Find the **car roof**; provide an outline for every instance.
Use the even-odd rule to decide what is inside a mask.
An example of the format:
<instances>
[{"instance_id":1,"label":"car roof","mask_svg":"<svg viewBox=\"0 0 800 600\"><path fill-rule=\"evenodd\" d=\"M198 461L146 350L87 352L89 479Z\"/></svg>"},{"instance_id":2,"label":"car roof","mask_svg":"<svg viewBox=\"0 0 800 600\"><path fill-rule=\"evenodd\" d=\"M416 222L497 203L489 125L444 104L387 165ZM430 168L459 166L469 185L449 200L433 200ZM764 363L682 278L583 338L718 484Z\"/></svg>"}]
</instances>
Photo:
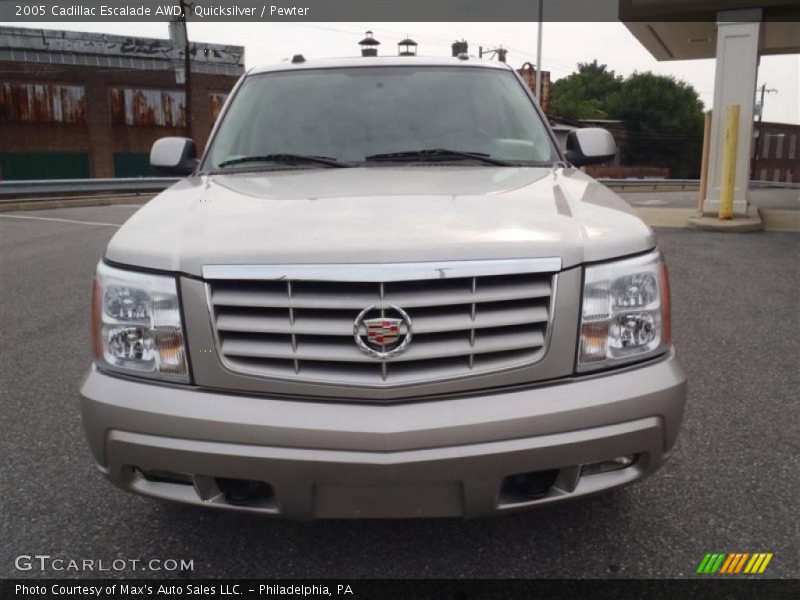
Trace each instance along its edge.
<instances>
[{"instance_id":1,"label":"car roof","mask_svg":"<svg viewBox=\"0 0 800 600\"><path fill-rule=\"evenodd\" d=\"M286 61L272 65L251 68L247 74L252 75L270 72L294 70L358 67L413 66L444 66L468 68L473 67L501 69L511 70L510 66L505 63L480 59L471 57L464 59L449 57L402 57L398 56L374 57L358 57L314 59L309 59L299 62Z\"/></svg>"}]
</instances>

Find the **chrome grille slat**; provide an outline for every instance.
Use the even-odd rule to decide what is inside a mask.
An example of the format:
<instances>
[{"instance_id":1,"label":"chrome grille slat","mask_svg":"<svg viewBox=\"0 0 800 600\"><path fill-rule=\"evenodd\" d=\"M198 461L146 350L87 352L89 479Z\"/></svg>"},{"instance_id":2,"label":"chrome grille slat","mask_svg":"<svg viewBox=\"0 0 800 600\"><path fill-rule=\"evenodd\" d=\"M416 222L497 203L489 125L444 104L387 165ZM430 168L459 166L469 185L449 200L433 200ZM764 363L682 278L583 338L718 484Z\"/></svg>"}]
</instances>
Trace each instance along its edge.
<instances>
[{"instance_id":1,"label":"chrome grille slat","mask_svg":"<svg viewBox=\"0 0 800 600\"><path fill-rule=\"evenodd\" d=\"M264 307L297 308L346 309L358 310L371 304L380 304L379 298L375 295L345 296L329 298L297 295L291 300L284 294L268 291L251 293L246 290L227 290L221 293L215 292L211 301L218 306Z\"/></svg>"},{"instance_id":2,"label":"chrome grille slat","mask_svg":"<svg viewBox=\"0 0 800 600\"><path fill-rule=\"evenodd\" d=\"M269 378L361 385L373 385L431 381L532 364L543 356L551 326L556 274L543 272L500 274L405 281L340 282L326 280L272 281L224 279L207 281L207 293L219 353L228 370ZM412 321L414 337L406 352L381 360L361 352L353 340L354 318L367 306L376 306L376 314L391 316L390 304L406 309ZM400 334L407 333L404 323Z\"/></svg>"},{"instance_id":3,"label":"chrome grille slat","mask_svg":"<svg viewBox=\"0 0 800 600\"><path fill-rule=\"evenodd\" d=\"M294 309L292 306L292 297L293 295L292 282L287 280L287 295L289 302L289 306L288 310L289 318L292 351L295 356L293 358L293 367L296 374L298 374L300 369L299 361L296 355L297 351L297 342L296 333L294 330L295 318Z\"/></svg>"},{"instance_id":4,"label":"chrome grille slat","mask_svg":"<svg viewBox=\"0 0 800 600\"><path fill-rule=\"evenodd\" d=\"M393 304L401 306L405 309L418 307L441 306L517 300L531 298L545 298L550 296L550 286L548 282L534 282L527 285L515 285L511 284L491 286L486 289L479 288L473 295L468 288L461 292L455 290L444 293L434 291L419 293L397 293L387 292L382 300L378 290L375 294L359 293L348 293L340 295L324 295L295 291L291 299L286 294L267 289L259 290L257 285L239 288L232 287L212 292L212 303L217 306L264 307L328 309L347 309L360 310L369 305L384 307Z\"/></svg>"},{"instance_id":5,"label":"chrome grille slat","mask_svg":"<svg viewBox=\"0 0 800 600\"><path fill-rule=\"evenodd\" d=\"M380 282L379 286L380 304L380 310L381 318L385 318L385 282ZM381 377L383 381L386 381L388 374L388 363L385 361L381 361ZM385 350L385 347L382 348Z\"/></svg>"},{"instance_id":6,"label":"chrome grille slat","mask_svg":"<svg viewBox=\"0 0 800 600\"><path fill-rule=\"evenodd\" d=\"M290 316L288 320L277 315L261 314L242 314L222 309L218 312L216 326L220 332L261 333L270 333L292 335L320 335L345 336L352 340L353 318L343 311L339 317L306 317L302 315ZM529 323L542 323L547 321L548 314L547 307L541 304L508 309L484 309L473 317L467 311L441 316L435 315L429 316L412 314L414 334L422 334L474 329L479 329ZM401 333L406 334L406 328L404 323L401 327Z\"/></svg>"},{"instance_id":7,"label":"chrome grille slat","mask_svg":"<svg viewBox=\"0 0 800 600\"><path fill-rule=\"evenodd\" d=\"M469 335L429 341L420 340L418 344L412 344L406 352L387 361L391 363L451 357L541 347L544 341L542 333L537 331L479 335L472 346ZM372 364L380 364L376 359L366 355L345 338L328 338L328 341L305 341L301 338L293 355L298 361L312 360L316 361L357 362ZM286 358L286 348L282 341L229 337L222 342L222 352L227 356L239 356L261 358Z\"/></svg>"},{"instance_id":8,"label":"chrome grille slat","mask_svg":"<svg viewBox=\"0 0 800 600\"><path fill-rule=\"evenodd\" d=\"M457 304L467 304L506 301L533 298L541 298L550 296L550 286L548 282L537 282L528 284L518 285L509 284L488 286L485 290L480 285L473 295L468 287L464 294L453 292L444 294L434 291L429 293L417 294L407 293L387 294L386 301L390 304L394 304L407 308L412 308L420 306L443 306Z\"/></svg>"}]
</instances>

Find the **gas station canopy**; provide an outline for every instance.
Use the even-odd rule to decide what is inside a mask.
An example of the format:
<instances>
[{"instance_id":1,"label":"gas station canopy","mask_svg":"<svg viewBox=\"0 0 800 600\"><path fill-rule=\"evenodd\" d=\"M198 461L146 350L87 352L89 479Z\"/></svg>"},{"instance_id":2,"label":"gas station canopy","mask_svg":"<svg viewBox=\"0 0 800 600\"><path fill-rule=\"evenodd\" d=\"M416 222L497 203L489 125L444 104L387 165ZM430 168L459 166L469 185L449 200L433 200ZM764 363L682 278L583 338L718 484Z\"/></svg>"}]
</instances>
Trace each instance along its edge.
<instances>
[{"instance_id":1,"label":"gas station canopy","mask_svg":"<svg viewBox=\"0 0 800 600\"><path fill-rule=\"evenodd\" d=\"M800 13L797 2L786 0L620 0L619 9L619 18L644 47L659 61L714 58L716 54L717 31L716 26L717 16L720 11L759 8L762 13L762 28L759 44L759 55L800 53Z\"/></svg>"},{"instance_id":2,"label":"gas station canopy","mask_svg":"<svg viewBox=\"0 0 800 600\"><path fill-rule=\"evenodd\" d=\"M712 125L709 149L709 185L703 208L706 213L715 213L720 205L724 155L727 151L735 164L733 194L733 211L743 217L748 210L749 164L751 153L755 90L759 60L762 55L789 54L800 53L800 7L795 0L619 0L619 18L643 46L659 61L716 58ZM725 116L732 108L740 112L734 137L738 140L725 151Z\"/></svg>"}]
</instances>

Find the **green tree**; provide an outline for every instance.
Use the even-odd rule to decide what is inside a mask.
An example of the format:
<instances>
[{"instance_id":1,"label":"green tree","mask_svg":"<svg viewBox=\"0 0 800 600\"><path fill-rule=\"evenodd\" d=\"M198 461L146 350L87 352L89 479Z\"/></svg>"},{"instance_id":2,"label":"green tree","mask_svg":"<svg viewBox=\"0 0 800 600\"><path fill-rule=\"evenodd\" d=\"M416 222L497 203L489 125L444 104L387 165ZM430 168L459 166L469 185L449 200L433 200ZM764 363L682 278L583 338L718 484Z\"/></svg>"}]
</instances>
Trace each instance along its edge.
<instances>
[{"instance_id":1,"label":"green tree","mask_svg":"<svg viewBox=\"0 0 800 600\"><path fill-rule=\"evenodd\" d=\"M693 86L672 77L645 72L633 74L625 79L619 91L606 99L604 105L610 117L624 122L628 133L628 138L623 158L626 164L662 166L669 167L671 178L687 178L699 176L704 119L703 104Z\"/></svg>"},{"instance_id":2,"label":"green tree","mask_svg":"<svg viewBox=\"0 0 800 600\"><path fill-rule=\"evenodd\" d=\"M572 119L607 119L622 120L629 135L626 141L622 140L623 164L669 167L672 178L685 178L698 177L702 148L704 109L697 93L692 86L670 76L658 75L651 72L635 73L626 78L617 75L595 60L591 63L579 63L577 72L553 83L551 87L551 116Z\"/></svg>"},{"instance_id":3,"label":"green tree","mask_svg":"<svg viewBox=\"0 0 800 600\"><path fill-rule=\"evenodd\" d=\"M618 93L622 85L622 78L595 60L591 63L579 63L577 72L556 81L551 85L550 98L550 113L555 116L571 119L596 119L609 118L607 111L606 102L608 98Z\"/></svg>"}]
</instances>

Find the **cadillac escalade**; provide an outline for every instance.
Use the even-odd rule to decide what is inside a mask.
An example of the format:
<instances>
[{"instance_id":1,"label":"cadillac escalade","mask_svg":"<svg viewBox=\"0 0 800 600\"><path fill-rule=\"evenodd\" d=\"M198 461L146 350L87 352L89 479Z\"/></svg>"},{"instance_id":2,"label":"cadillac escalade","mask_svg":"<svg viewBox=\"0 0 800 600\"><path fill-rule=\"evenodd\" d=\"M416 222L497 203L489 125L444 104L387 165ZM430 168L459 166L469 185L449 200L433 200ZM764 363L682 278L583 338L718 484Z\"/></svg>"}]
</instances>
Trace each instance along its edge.
<instances>
[{"instance_id":1,"label":"cadillac escalade","mask_svg":"<svg viewBox=\"0 0 800 600\"><path fill-rule=\"evenodd\" d=\"M156 141L149 159L159 173L186 176L137 211L112 238L95 273L92 306L93 361L81 389L82 416L88 442L99 470L116 486L143 495L192 504L299 519L480 516L506 513L577 498L637 481L661 467L676 440L685 402L687 381L671 342L668 274L652 230L620 198L578 168L614 158L615 140L602 129L576 129L561 149L533 95L511 67L463 56L450 59L386 58L292 61L246 72L231 93L200 159L193 140L173 137Z\"/></svg>"}]
</instances>

